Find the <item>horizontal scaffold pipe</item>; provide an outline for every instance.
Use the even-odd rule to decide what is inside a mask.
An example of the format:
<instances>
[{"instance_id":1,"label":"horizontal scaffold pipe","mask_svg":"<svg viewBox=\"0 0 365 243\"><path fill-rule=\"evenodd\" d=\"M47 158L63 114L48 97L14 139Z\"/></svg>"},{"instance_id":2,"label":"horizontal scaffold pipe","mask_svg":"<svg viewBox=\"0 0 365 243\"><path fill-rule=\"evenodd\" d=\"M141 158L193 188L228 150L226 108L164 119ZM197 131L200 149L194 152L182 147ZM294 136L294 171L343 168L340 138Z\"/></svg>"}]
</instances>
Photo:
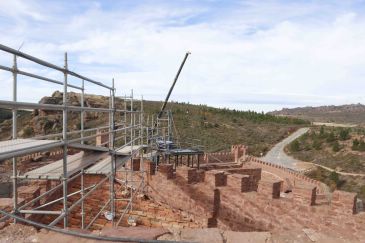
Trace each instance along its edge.
<instances>
[{"instance_id":1,"label":"horizontal scaffold pipe","mask_svg":"<svg viewBox=\"0 0 365 243\"><path fill-rule=\"evenodd\" d=\"M12 214L9 213L0 209L0 213L4 215L12 218L17 220L18 221L23 222L36 227L41 228L68 235L90 239L97 240L109 241L120 242L129 242L150 243L190 243L188 242L177 241L155 240L142 239L134 238L120 237L116 237L102 236L89 233L82 233L77 231L73 231L68 229L63 229L55 227L53 227L43 224L32 221L16 215Z\"/></svg>"},{"instance_id":2,"label":"horizontal scaffold pipe","mask_svg":"<svg viewBox=\"0 0 365 243\"><path fill-rule=\"evenodd\" d=\"M26 72L22 71L18 69L15 69L0 65L0 69L3 70L8 71L14 73L15 71L15 73L30 77L41 80L57 84L62 85L64 85L64 83L60 81L55 80L41 76ZM67 86L73 88L77 89L82 90L82 88L71 84L67 84Z\"/></svg>"},{"instance_id":3,"label":"horizontal scaffold pipe","mask_svg":"<svg viewBox=\"0 0 365 243\"><path fill-rule=\"evenodd\" d=\"M0 153L0 161L15 157L21 156L26 154L30 154L36 152L46 151L51 149L57 147L61 146L65 144L63 141L57 141L52 143L41 145L37 145L37 146L15 150L8 152L4 153Z\"/></svg>"},{"instance_id":4,"label":"horizontal scaffold pipe","mask_svg":"<svg viewBox=\"0 0 365 243\"><path fill-rule=\"evenodd\" d=\"M53 215L59 215L63 212L61 211L57 211L41 210L20 210L20 213L29 214L38 214Z\"/></svg>"},{"instance_id":5,"label":"horizontal scaffold pipe","mask_svg":"<svg viewBox=\"0 0 365 243\"><path fill-rule=\"evenodd\" d=\"M0 106L1 108L10 109L33 109L52 110L57 111L57 110L61 111L65 109L65 108L69 111L85 111L104 112L108 112L113 111L112 109L104 108L85 107L73 106L56 105L52 104L42 104L36 103L22 102L18 102L10 101L0 100Z\"/></svg>"},{"instance_id":6,"label":"horizontal scaffold pipe","mask_svg":"<svg viewBox=\"0 0 365 243\"><path fill-rule=\"evenodd\" d=\"M76 73L64 68L58 66L40 59L35 57L19 51L1 44L0 45L0 50L2 50L6 52L11 53L15 55L31 61L50 68L57 70L63 73L66 73L77 78L81 79L100 86L106 88L110 90L113 90L113 88L106 85L102 83L91 79Z\"/></svg>"}]
</instances>

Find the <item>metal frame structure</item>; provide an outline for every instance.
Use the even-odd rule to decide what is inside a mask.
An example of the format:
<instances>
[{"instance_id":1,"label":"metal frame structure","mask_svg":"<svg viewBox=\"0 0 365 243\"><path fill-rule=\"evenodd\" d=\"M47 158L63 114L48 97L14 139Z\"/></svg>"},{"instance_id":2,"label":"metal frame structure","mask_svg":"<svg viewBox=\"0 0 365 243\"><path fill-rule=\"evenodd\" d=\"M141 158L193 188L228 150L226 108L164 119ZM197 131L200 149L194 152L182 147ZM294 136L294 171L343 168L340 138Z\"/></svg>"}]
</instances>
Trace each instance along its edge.
<instances>
[{"instance_id":1,"label":"metal frame structure","mask_svg":"<svg viewBox=\"0 0 365 243\"><path fill-rule=\"evenodd\" d=\"M141 101L141 111L134 111L133 106L133 90L130 97L124 99L125 103L124 109L116 109L114 79L111 86L104 84L69 70L67 52L64 57L64 66L60 67L30 55L0 44L0 50L13 55L13 67L0 66L0 70L11 72L13 76L13 94L12 101L0 100L0 108L12 109L12 139L9 143L17 143L17 109L36 109L56 111L62 111L62 133L33 137L32 140L45 141L54 137L52 141L42 144L24 144L21 149L9 149L5 151L0 150L0 160L12 159L13 201L13 214L43 214L59 216L49 226L54 226L63 219L64 228L68 227L68 214L81 203L82 229L89 228L95 220L110 203L113 225L116 213L115 202L115 190L114 186L116 171L116 157L122 155L118 151L130 149L129 153L123 156L130 158L133 169L133 157L143 149L144 131L149 129L144 126L143 105L143 97ZM30 178L19 177L17 166L17 157L31 153L50 150L62 146L63 154L63 170L61 183L29 202L19 207L18 202L18 178L25 180ZM91 187L84 188L84 180L85 168L81 167L77 173L68 174L68 151L70 147L108 152L110 157L110 170L103 179ZM18 75L26 76L33 79L56 84L63 86L63 105L30 103L18 101ZM84 200L105 182L109 180L110 186L110 197L107 202L87 226L85 221ZM88 83L109 90L110 94L108 108L84 107L85 87ZM23 71L18 68L17 58L22 58L63 74L63 81L57 80ZM108 125L94 128L86 129L84 124L85 112L97 112L108 113L109 117ZM30 209L25 209L34 203L62 188L62 197L46 204ZM68 115L71 111L80 113L80 130L68 131ZM81 91L81 106L71 106L68 101L68 88L76 89ZM108 136L108 147L99 146L87 144L86 141L104 135ZM68 183L81 176L81 187L79 191L71 194L67 191ZM46 206L59 201L63 201L63 210L57 211L38 210ZM79 193L81 198L72 205L68 207L68 197ZM69 77L75 78L82 82L80 87L69 82ZM142 151L141 161L142 169L141 184L144 189L143 153ZM124 114L124 121L116 123L116 113ZM133 194L129 201L130 206L123 210L122 216L132 207ZM127 101L129 101L131 109L127 109ZM108 131L100 133L103 129ZM129 116L129 124L126 123ZM125 173L133 173L132 170ZM4 216L1 220L8 218ZM70 138L75 136L78 138Z\"/></svg>"}]
</instances>

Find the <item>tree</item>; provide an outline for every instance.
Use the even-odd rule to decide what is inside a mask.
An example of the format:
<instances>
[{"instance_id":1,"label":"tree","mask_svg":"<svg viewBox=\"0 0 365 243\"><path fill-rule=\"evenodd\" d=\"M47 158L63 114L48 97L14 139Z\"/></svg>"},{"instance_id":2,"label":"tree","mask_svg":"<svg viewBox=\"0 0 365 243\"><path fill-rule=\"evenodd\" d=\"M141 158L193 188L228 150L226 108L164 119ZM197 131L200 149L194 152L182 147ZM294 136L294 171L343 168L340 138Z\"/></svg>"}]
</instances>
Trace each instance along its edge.
<instances>
[{"instance_id":1,"label":"tree","mask_svg":"<svg viewBox=\"0 0 365 243\"><path fill-rule=\"evenodd\" d=\"M294 140L290 145L290 149L291 151L296 152L300 150L300 145L298 141L296 140Z\"/></svg>"},{"instance_id":2,"label":"tree","mask_svg":"<svg viewBox=\"0 0 365 243\"><path fill-rule=\"evenodd\" d=\"M333 181L336 185L337 186L339 182L339 176L337 172L333 171L332 171L329 176L329 179Z\"/></svg>"},{"instance_id":3,"label":"tree","mask_svg":"<svg viewBox=\"0 0 365 243\"><path fill-rule=\"evenodd\" d=\"M324 126L322 125L320 129L320 137L324 137L325 133Z\"/></svg>"},{"instance_id":4,"label":"tree","mask_svg":"<svg viewBox=\"0 0 365 243\"><path fill-rule=\"evenodd\" d=\"M341 129L339 135L341 140L345 141L346 140L350 139L350 137L351 137L349 133L350 133L350 130L348 129Z\"/></svg>"},{"instance_id":5,"label":"tree","mask_svg":"<svg viewBox=\"0 0 365 243\"><path fill-rule=\"evenodd\" d=\"M332 130L328 135L326 141L329 143L331 143L335 141L336 139L335 135L334 134Z\"/></svg>"},{"instance_id":6,"label":"tree","mask_svg":"<svg viewBox=\"0 0 365 243\"><path fill-rule=\"evenodd\" d=\"M359 148L359 140L358 139L354 139L353 141L352 150L358 150Z\"/></svg>"},{"instance_id":7,"label":"tree","mask_svg":"<svg viewBox=\"0 0 365 243\"><path fill-rule=\"evenodd\" d=\"M359 143L358 148L359 151L365 151L365 143L362 139Z\"/></svg>"},{"instance_id":8,"label":"tree","mask_svg":"<svg viewBox=\"0 0 365 243\"><path fill-rule=\"evenodd\" d=\"M340 143L339 145L338 141L335 141L332 146L332 150L335 152L341 151L340 150Z\"/></svg>"},{"instance_id":9,"label":"tree","mask_svg":"<svg viewBox=\"0 0 365 243\"><path fill-rule=\"evenodd\" d=\"M322 142L320 140L316 139L313 141L313 143L312 147L317 150L320 150L322 145Z\"/></svg>"}]
</instances>

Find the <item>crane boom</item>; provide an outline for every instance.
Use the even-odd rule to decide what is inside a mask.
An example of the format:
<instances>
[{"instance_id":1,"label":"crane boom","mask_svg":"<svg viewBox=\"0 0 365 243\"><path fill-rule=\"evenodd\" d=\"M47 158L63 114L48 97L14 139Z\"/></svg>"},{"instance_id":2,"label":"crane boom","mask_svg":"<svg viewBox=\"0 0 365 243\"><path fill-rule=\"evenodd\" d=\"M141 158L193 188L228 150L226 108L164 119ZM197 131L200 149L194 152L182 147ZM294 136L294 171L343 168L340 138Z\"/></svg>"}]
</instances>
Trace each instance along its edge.
<instances>
[{"instance_id":1,"label":"crane boom","mask_svg":"<svg viewBox=\"0 0 365 243\"><path fill-rule=\"evenodd\" d=\"M158 114L158 119L161 118L162 115L164 111L170 96L172 92L180 74L185 63L189 54L191 54L190 52L186 52L185 56L183 60L175 77L173 82L172 86L171 86L169 91L161 108L159 113Z\"/></svg>"}]
</instances>

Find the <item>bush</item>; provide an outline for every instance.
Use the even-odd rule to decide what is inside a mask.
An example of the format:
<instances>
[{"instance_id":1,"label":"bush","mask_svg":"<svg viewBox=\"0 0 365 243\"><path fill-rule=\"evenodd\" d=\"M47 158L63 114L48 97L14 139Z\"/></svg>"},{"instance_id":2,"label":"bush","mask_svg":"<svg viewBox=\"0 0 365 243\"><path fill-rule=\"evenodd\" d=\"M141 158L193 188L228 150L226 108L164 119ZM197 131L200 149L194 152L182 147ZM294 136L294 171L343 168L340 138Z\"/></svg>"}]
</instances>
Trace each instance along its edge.
<instances>
[{"instance_id":1,"label":"bush","mask_svg":"<svg viewBox=\"0 0 365 243\"><path fill-rule=\"evenodd\" d=\"M339 182L339 176L337 172L334 171L330 173L332 174L329 175L329 179L333 181L337 186Z\"/></svg>"},{"instance_id":2,"label":"bush","mask_svg":"<svg viewBox=\"0 0 365 243\"><path fill-rule=\"evenodd\" d=\"M339 152L341 148L340 147L340 143L339 145L338 141L335 141L332 146L332 150L335 152Z\"/></svg>"},{"instance_id":3,"label":"bush","mask_svg":"<svg viewBox=\"0 0 365 243\"><path fill-rule=\"evenodd\" d=\"M322 142L320 140L316 139L313 141L313 143L312 147L317 150L320 150L322 146Z\"/></svg>"},{"instance_id":4,"label":"bush","mask_svg":"<svg viewBox=\"0 0 365 243\"><path fill-rule=\"evenodd\" d=\"M323 124L320 129L320 134L319 132L320 137L323 137L321 138L325 137L325 132Z\"/></svg>"},{"instance_id":5,"label":"bush","mask_svg":"<svg viewBox=\"0 0 365 243\"><path fill-rule=\"evenodd\" d=\"M359 140L358 139L354 139L353 141L352 150L358 150L359 144Z\"/></svg>"},{"instance_id":6,"label":"bush","mask_svg":"<svg viewBox=\"0 0 365 243\"><path fill-rule=\"evenodd\" d=\"M294 140L290 145L290 150L294 152L298 152L300 149L300 145L298 141L296 140Z\"/></svg>"},{"instance_id":7,"label":"bush","mask_svg":"<svg viewBox=\"0 0 365 243\"><path fill-rule=\"evenodd\" d=\"M365 143L362 139L359 143L358 148L359 151L365 151Z\"/></svg>"},{"instance_id":8,"label":"bush","mask_svg":"<svg viewBox=\"0 0 365 243\"><path fill-rule=\"evenodd\" d=\"M352 150L357 151L365 151L365 142L363 140L359 141L358 139L354 139L353 141Z\"/></svg>"},{"instance_id":9,"label":"bush","mask_svg":"<svg viewBox=\"0 0 365 243\"><path fill-rule=\"evenodd\" d=\"M351 138L350 134L350 130L348 129L341 129L339 134L340 138L340 139L344 141L349 139Z\"/></svg>"},{"instance_id":10,"label":"bush","mask_svg":"<svg viewBox=\"0 0 365 243\"><path fill-rule=\"evenodd\" d=\"M329 143L331 143L337 140L336 139L336 138L333 132L330 132L327 137L326 141Z\"/></svg>"}]
</instances>

